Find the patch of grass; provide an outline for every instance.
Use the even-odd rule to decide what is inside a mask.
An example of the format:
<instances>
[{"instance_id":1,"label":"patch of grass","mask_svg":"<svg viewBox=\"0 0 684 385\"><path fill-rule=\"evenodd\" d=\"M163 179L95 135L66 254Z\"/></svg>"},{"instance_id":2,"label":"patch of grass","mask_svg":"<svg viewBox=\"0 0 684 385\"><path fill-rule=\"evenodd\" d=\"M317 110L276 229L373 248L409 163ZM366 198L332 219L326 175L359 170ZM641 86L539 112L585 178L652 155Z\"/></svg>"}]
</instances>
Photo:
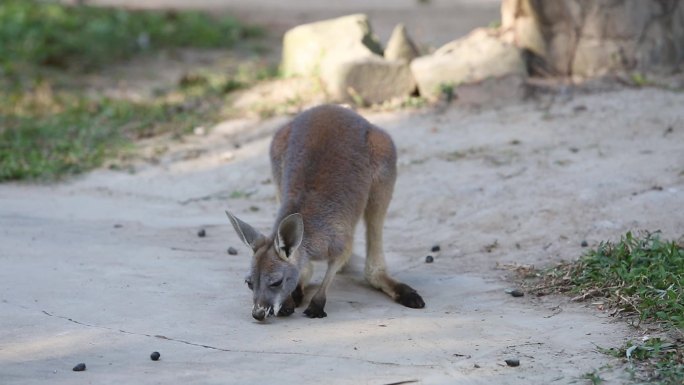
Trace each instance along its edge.
<instances>
[{"instance_id":1,"label":"patch of grass","mask_svg":"<svg viewBox=\"0 0 684 385\"><path fill-rule=\"evenodd\" d=\"M487 27L491 29L495 29L500 28L502 24L501 21L502 20L493 20L489 22Z\"/></svg>"},{"instance_id":2,"label":"patch of grass","mask_svg":"<svg viewBox=\"0 0 684 385\"><path fill-rule=\"evenodd\" d=\"M192 72L184 75L179 82L179 86L184 92L199 95L211 93L216 94L227 94L237 90L243 89L257 82L278 77L278 72L277 67L272 65L265 65L262 63L250 63L250 66L240 66L234 75L205 71Z\"/></svg>"},{"instance_id":3,"label":"patch of grass","mask_svg":"<svg viewBox=\"0 0 684 385\"><path fill-rule=\"evenodd\" d=\"M576 262L562 264L539 274L540 279L530 290L539 294L554 292L575 293L574 301L601 297L609 309L614 309L614 313L638 317L639 322L646 321L664 330L669 330L681 336L670 341L658 338L652 338L641 344L629 343L622 349L599 349L604 353L619 357L626 357L632 365L632 370L636 380L668 385L684 384L684 347L681 342L684 328L684 246L674 241L662 241L656 233L645 232L635 236L629 231L618 243L603 242L595 249L589 251Z\"/></svg>"},{"instance_id":4,"label":"patch of grass","mask_svg":"<svg viewBox=\"0 0 684 385\"><path fill-rule=\"evenodd\" d=\"M642 87L646 86L650 84L650 82L646 77L644 74L637 72L631 74L630 78L633 84L637 87Z\"/></svg>"},{"instance_id":5,"label":"patch of grass","mask_svg":"<svg viewBox=\"0 0 684 385\"><path fill-rule=\"evenodd\" d=\"M49 86L40 86L36 91L18 94L0 94L0 181L23 179L57 179L65 175L79 173L100 166L106 158L114 156L129 148L134 140L164 133L182 134L214 117L212 104L206 100L188 99L177 102L171 102L161 99L144 102L135 102L106 98L92 99L76 94L51 92Z\"/></svg>"},{"instance_id":6,"label":"patch of grass","mask_svg":"<svg viewBox=\"0 0 684 385\"><path fill-rule=\"evenodd\" d=\"M639 344L629 340L623 347L616 349L604 350L605 353L627 360L629 364L629 369L632 376L632 380L639 382L647 382L652 384L669 385L678 385L684 383L684 350L681 346L671 342L667 342L660 338L649 338Z\"/></svg>"},{"instance_id":7,"label":"patch of grass","mask_svg":"<svg viewBox=\"0 0 684 385\"><path fill-rule=\"evenodd\" d=\"M543 285L556 291L569 291L579 294L576 298L583 299L600 296L607 297L610 306L625 314L636 313L640 320L663 322L684 329L684 248L675 241L661 241L657 233L645 233L641 236L635 236L629 231L618 243L602 242L595 250L591 250L576 262L562 264L546 272L543 276Z\"/></svg>"},{"instance_id":8,"label":"patch of grass","mask_svg":"<svg viewBox=\"0 0 684 385\"><path fill-rule=\"evenodd\" d=\"M260 80L274 76L275 70L258 63L238 70L236 74L188 74L176 86L142 100L119 99L100 96L83 86L77 79L85 71L100 71L106 75L106 65L125 59L142 52L171 48L229 48L244 39L263 35L262 29L244 25L227 16L216 17L198 12L168 12L142 11L84 6L67 6L54 1L18 0L2 0L0 4L0 181L30 179L52 180L98 167L108 158L125 153L137 139L163 134L178 136L191 131L193 127L210 125L219 120L226 94Z\"/></svg>"},{"instance_id":9,"label":"patch of grass","mask_svg":"<svg viewBox=\"0 0 684 385\"><path fill-rule=\"evenodd\" d=\"M248 198L254 194L254 191L249 191L235 190L230 193L229 198L232 199L243 199Z\"/></svg>"},{"instance_id":10,"label":"patch of grass","mask_svg":"<svg viewBox=\"0 0 684 385\"><path fill-rule=\"evenodd\" d=\"M67 6L59 3L31 0L3 0L0 4L0 62L0 68L7 74L26 71L25 66L42 66L83 70L98 68L113 61L128 58L139 52L162 48L185 47L215 48L232 46L241 39L260 36L264 33L258 28L243 25L233 18L227 17L216 18L199 12L181 12L133 11L116 8L106 8L86 6Z\"/></svg>"},{"instance_id":11,"label":"patch of grass","mask_svg":"<svg viewBox=\"0 0 684 385\"><path fill-rule=\"evenodd\" d=\"M603 383L604 382L603 377L602 379L597 371L592 371L594 372L589 372L584 374L581 378L587 380L593 385L598 385Z\"/></svg>"},{"instance_id":12,"label":"patch of grass","mask_svg":"<svg viewBox=\"0 0 684 385\"><path fill-rule=\"evenodd\" d=\"M456 87L454 83L441 83L439 86L439 92L442 98L448 103L449 103L454 100L455 94L455 89Z\"/></svg>"}]
</instances>

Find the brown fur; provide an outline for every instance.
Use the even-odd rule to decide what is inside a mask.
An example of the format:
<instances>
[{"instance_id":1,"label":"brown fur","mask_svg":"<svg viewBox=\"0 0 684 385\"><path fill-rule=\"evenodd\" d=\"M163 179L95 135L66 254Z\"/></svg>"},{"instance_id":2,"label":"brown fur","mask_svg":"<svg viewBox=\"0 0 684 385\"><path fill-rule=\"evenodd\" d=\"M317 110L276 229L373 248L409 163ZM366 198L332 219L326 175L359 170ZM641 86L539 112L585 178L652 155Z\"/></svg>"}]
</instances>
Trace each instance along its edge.
<instances>
[{"instance_id":1,"label":"brown fur","mask_svg":"<svg viewBox=\"0 0 684 385\"><path fill-rule=\"evenodd\" d=\"M266 254L259 253L259 261L253 261L252 275L257 279L266 272L279 268L285 260L299 270L298 291L305 287L311 274L310 260L324 260L328 262L326 276L305 312L309 317L326 317L324 310L327 290L336 273L347 261L351 254L355 227L361 217L365 218L367 249L365 276L369 283L405 306L421 308L425 305L422 299L410 286L395 281L387 275L382 247L382 231L385 215L391 198L396 177L396 150L389 135L349 109L333 105L322 105L303 112L282 128L274 136L270 151L272 171L280 202L280 207L271 238L263 237L273 250ZM282 222L289 222L295 217L303 221L303 233L300 246L289 256L278 255L278 233L288 234ZM269 303L260 305L268 309Z\"/></svg>"}]
</instances>

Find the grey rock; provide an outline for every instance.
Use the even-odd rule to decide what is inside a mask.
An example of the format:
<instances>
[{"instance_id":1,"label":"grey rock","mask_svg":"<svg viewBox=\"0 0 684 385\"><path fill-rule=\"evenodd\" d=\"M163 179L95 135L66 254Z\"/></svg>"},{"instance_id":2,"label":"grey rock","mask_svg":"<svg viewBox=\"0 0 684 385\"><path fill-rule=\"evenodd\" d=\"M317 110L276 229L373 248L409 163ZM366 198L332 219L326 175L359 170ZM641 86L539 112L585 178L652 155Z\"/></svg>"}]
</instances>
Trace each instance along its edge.
<instances>
[{"instance_id":1,"label":"grey rock","mask_svg":"<svg viewBox=\"0 0 684 385\"><path fill-rule=\"evenodd\" d=\"M402 24L398 24L394 29L387 44L384 55L387 60L398 61L403 61L409 63L415 58L419 56L419 51L415 44L409 36L405 26Z\"/></svg>"},{"instance_id":2,"label":"grey rock","mask_svg":"<svg viewBox=\"0 0 684 385\"><path fill-rule=\"evenodd\" d=\"M334 66L341 61L378 55L383 53L380 44L372 32L368 17L363 14L355 14L338 18L300 25L286 32L283 41L283 50L281 68L285 76L301 75L306 76L319 76L325 67Z\"/></svg>"},{"instance_id":3,"label":"grey rock","mask_svg":"<svg viewBox=\"0 0 684 385\"><path fill-rule=\"evenodd\" d=\"M434 54L417 58L411 62L411 70L417 83L421 95L433 99L439 97L445 87L455 87L461 84L478 82L486 79L512 75L523 77L527 75L526 68L520 50L516 47L501 40L489 30L480 28L475 30L465 37L447 44L436 51Z\"/></svg>"},{"instance_id":4,"label":"grey rock","mask_svg":"<svg viewBox=\"0 0 684 385\"><path fill-rule=\"evenodd\" d=\"M678 1L644 0L610 0L594 2L579 0L535 1L531 0L504 0L502 4L502 39L533 52L545 61L552 74L591 77L612 73L637 70L643 72L676 72L684 59L684 2Z\"/></svg>"},{"instance_id":5,"label":"grey rock","mask_svg":"<svg viewBox=\"0 0 684 385\"><path fill-rule=\"evenodd\" d=\"M382 49L372 30L367 15L357 14L335 19L301 25L290 30L285 34L283 46L282 71L287 76L293 75L315 77L320 80L331 100L365 105L379 103L399 97L405 97L414 92L416 85L406 62L385 60L382 56Z\"/></svg>"},{"instance_id":6,"label":"grey rock","mask_svg":"<svg viewBox=\"0 0 684 385\"><path fill-rule=\"evenodd\" d=\"M415 90L416 84L407 63L386 60L379 56L372 56L341 62L336 66L327 68L322 75L322 79L331 98L342 101L363 105L379 103L389 100L408 96Z\"/></svg>"}]
</instances>

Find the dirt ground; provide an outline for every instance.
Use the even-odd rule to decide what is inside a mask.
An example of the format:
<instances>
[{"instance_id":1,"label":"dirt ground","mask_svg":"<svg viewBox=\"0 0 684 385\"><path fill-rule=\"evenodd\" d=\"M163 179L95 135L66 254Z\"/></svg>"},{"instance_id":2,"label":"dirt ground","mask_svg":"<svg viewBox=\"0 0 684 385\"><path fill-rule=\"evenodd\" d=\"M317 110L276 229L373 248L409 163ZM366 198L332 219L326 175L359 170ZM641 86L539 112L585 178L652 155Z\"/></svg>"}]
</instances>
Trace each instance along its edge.
<instances>
[{"instance_id":1,"label":"dirt ground","mask_svg":"<svg viewBox=\"0 0 684 385\"><path fill-rule=\"evenodd\" d=\"M179 142L149 143L169 148L153 162L138 162L128 171L101 169L63 183L46 185L10 183L0 185L0 377L2 384L111 384L130 383L241 384L253 382L291 384L559 384L584 383L580 376L599 368L607 384L624 384L627 377L620 362L597 351L597 347L616 347L641 333L591 304L577 304L564 297L512 297L504 292L515 285L506 266L527 265L543 266L582 255L582 240L595 247L601 240L616 240L628 230L661 230L665 239L684 236L684 94L652 88L624 89L588 94L568 90L502 106L470 106L363 114L393 135L399 151L399 178L386 224L385 247L390 271L420 292L428 305L420 310L404 308L368 287L361 276L364 244L359 232L351 264L336 278L328 296L327 319L304 318L301 307L293 316L259 323L251 319L251 296L243 281L249 266L249 252L240 242L224 214L226 208L265 232L271 228L277 207L266 154L272 133L289 118L232 120ZM435 243L442 247L431 265L423 262ZM507 367L504 359L519 358L520 367ZM72 366L86 362L86 372L72 372ZM317 266L314 282L320 282L324 266ZM160 362L148 359L152 351L161 352ZM238 256L227 255L226 248L236 247Z\"/></svg>"},{"instance_id":2,"label":"dirt ground","mask_svg":"<svg viewBox=\"0 0 684 385\"><path fill-rule=\"evenodd\" d=\"M412 380L426 384L466 383L481 384L573 383L584 373L617 362L596 351L635 337L635 331L592 306L570 303L567 298L513 298L503 291L512 285L499 266L510 264L546 265L582 254L581 241L615 240L629 229L661 230L666 238L684 235L684 154L684 94L653 89L572 96L552 104L529 102L496 109L452 108L441 114L429 110L366 115L391 133L399 149L400 175L386 225L386 254L395 276L417 288L428 304L424 310L404 309L368 287L361 278L362 257L357 255L334 283L327 302L328 318L311 320L300 313L259 324L250 317L250 295L242 280L248 269L248 255L222 212L227 208L266 232L277 208L266 153L272 131L287 118L260 122L249 120L225 122L205 136L192 137L173 147L157 164L139 164L134 172L99 170L73 181L54 185L3 184L0 188L0 307L3 313L0 334L0 370L4 384L66 383L245 383L254 381L286 383L383 384ZM423 263L433 244L442 245L432 264ZM601 376L608 379L624 376L618 367ZM520 358L520 367L505 367L504 359ZM85 361L87 372L71 372L72 365ZM163 354L159 363L148 360L152 350ZM239 249L239 256L226 255L229 245ZM357 237L356 252L363 252L363 237ZM203 227L207 237L196 236Z\"/></svg>"}]
</instances>

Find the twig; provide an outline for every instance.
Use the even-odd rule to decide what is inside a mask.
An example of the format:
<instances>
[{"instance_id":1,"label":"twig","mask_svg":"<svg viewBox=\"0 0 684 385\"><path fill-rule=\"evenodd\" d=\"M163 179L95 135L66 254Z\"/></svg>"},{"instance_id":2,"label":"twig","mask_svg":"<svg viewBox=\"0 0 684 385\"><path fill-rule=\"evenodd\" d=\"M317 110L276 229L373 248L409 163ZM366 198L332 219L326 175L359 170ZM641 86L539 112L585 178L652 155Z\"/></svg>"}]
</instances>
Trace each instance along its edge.
<instances>
[{"instance_id":1,"label":"twig","mask_svg":"<svg viewBox=\"0 0 684 385\"><path fill-rule=\"evenodd\" d=\"M596 297L597 296L602 295L602 293L606 290L603 288L600 288L596 289L592 289L578 296L572 298L571 301L574 302L586 300L588 298Z\"/></svg>"},{"instance_id":2,"label":"twig","mask_svg":"<svg viewBox=\"0 0 684 385\"><path fill-rule=\"evenodd\" d=\"M518 347L522 346L539 345L544 345L544 343L542 342L526 342L528 343L517 344L505 346L508 348Z\"/></svg>"}]
</instances>

